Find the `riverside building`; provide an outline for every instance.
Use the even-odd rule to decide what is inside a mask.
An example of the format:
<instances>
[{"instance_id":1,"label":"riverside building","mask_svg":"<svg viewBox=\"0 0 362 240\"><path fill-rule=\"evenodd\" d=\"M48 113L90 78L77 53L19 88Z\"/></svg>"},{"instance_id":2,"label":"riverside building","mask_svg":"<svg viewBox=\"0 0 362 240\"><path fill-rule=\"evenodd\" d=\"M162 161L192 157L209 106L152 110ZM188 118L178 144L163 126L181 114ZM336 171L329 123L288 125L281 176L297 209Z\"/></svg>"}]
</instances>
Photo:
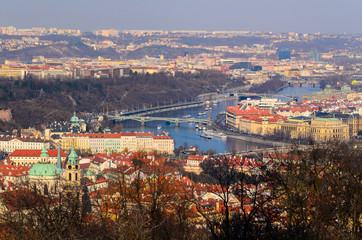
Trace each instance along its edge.
<instances>
[{"instance_id":1,"label":"riverside building","mask_svg":"<svg viewBox=\"0 0 362 240\"><path fill-rule=\"evenodd\" d=\"M152 133L138 132L140 133L97 133L75 134L67 134L62 136L61 143L61 148L66 151L71 149L74 144L75 149L83 151L89 151L93 153L114 152L121 152L125 150L130 151L139 151L165 153L172 154L174 150L174 139L168 136L159 136Z\"/></svg>"}]
</instances>

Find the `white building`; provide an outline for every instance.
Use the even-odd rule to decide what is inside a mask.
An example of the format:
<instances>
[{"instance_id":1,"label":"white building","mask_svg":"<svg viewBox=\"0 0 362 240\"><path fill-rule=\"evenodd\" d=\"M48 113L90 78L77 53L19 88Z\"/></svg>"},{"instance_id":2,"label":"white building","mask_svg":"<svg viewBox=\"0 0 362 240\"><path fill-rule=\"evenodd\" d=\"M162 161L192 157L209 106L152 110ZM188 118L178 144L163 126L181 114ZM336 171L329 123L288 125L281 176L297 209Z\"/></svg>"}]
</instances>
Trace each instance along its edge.
<instances>
[{"instance_id":1,"label":"white building","mask_svg":"<svg viewBox=\"0 0 362 240\"><path fill-rule=\"evenodd\" d=\"M47 148L51 147L49 142L44 142L43 138L23 137L5 136L1 135L0 138L0 150L5 152L10 153L16 150L17 149L31 149L35 150L36 149L41 150L45 143L45 147Z\"/></svg>"}]
</instances>

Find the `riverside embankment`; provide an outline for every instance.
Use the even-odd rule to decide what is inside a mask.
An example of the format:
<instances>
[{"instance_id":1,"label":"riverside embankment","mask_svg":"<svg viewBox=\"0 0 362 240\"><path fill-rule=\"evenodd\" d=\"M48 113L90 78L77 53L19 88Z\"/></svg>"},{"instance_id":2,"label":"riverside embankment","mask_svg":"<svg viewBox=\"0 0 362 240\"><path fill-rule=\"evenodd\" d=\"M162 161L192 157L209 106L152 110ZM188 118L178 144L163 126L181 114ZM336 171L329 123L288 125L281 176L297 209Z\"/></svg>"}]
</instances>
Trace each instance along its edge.
<instances>
[{"instance_id":1,"label":"riverside embankment","mask_svg":"<svg viewBox=\"0 0 362 240\"><path fill-rule=\"evenodd\" d=\"M246 136L242 135L234 135L228 134L226 133L228 137L229 138L237 140L239 140L247 142L255 143L272 146L273 147L287 147L291 145L291 143L281 142L269 140L261 139L257 137Z\"/></svg>"}]
</instances>

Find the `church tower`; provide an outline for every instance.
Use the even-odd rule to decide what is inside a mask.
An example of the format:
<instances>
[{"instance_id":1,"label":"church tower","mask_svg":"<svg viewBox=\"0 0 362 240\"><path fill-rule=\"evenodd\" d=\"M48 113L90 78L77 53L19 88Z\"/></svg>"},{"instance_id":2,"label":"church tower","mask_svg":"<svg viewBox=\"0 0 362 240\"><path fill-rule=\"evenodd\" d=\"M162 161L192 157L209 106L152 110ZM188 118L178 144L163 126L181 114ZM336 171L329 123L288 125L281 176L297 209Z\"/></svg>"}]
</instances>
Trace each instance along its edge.
<instances>
[{"instance_id":1,"label":"church tower","mask_svg":"<svg viewBox=\"0 0 362 240\"><path fill-rule=\"evenodd\" d=\"M72 184L79 185L81 176L80 175L80 166L78 161L78 157L73 146L70 153L68 157L68 161L66 166L65 175L66 180L68 184Z\"/></svg>"}]
</instances>

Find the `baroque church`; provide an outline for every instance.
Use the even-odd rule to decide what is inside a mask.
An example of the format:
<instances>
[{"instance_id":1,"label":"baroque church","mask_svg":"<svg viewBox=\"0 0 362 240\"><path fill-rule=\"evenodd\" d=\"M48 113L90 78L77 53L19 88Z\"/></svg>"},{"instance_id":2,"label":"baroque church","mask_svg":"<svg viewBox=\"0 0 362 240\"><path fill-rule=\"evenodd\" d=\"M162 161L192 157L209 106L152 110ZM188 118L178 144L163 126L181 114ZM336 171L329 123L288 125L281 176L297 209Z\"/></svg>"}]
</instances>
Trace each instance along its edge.
<instances>
[{"instance_id":1,"label":"baroque church","mask_svg":"<svg viewBox=\"0 0 362 240\"><path fill-rule=\"evenodd\" d=\"M63 190L68 187L76 187L80 185L81 174L81 170L79 164L78 157L73 146L69 155L65 170L62 168L61 155L60 147L58 147L58 154L57 161L56 165L55 165L49 161L49 155L47 150L44 146L40 156L40 162L37 163L30 169L28 177L29 181L29 185L37 190L44 195L53 194Z\"/></svg>"}]
</instances>

